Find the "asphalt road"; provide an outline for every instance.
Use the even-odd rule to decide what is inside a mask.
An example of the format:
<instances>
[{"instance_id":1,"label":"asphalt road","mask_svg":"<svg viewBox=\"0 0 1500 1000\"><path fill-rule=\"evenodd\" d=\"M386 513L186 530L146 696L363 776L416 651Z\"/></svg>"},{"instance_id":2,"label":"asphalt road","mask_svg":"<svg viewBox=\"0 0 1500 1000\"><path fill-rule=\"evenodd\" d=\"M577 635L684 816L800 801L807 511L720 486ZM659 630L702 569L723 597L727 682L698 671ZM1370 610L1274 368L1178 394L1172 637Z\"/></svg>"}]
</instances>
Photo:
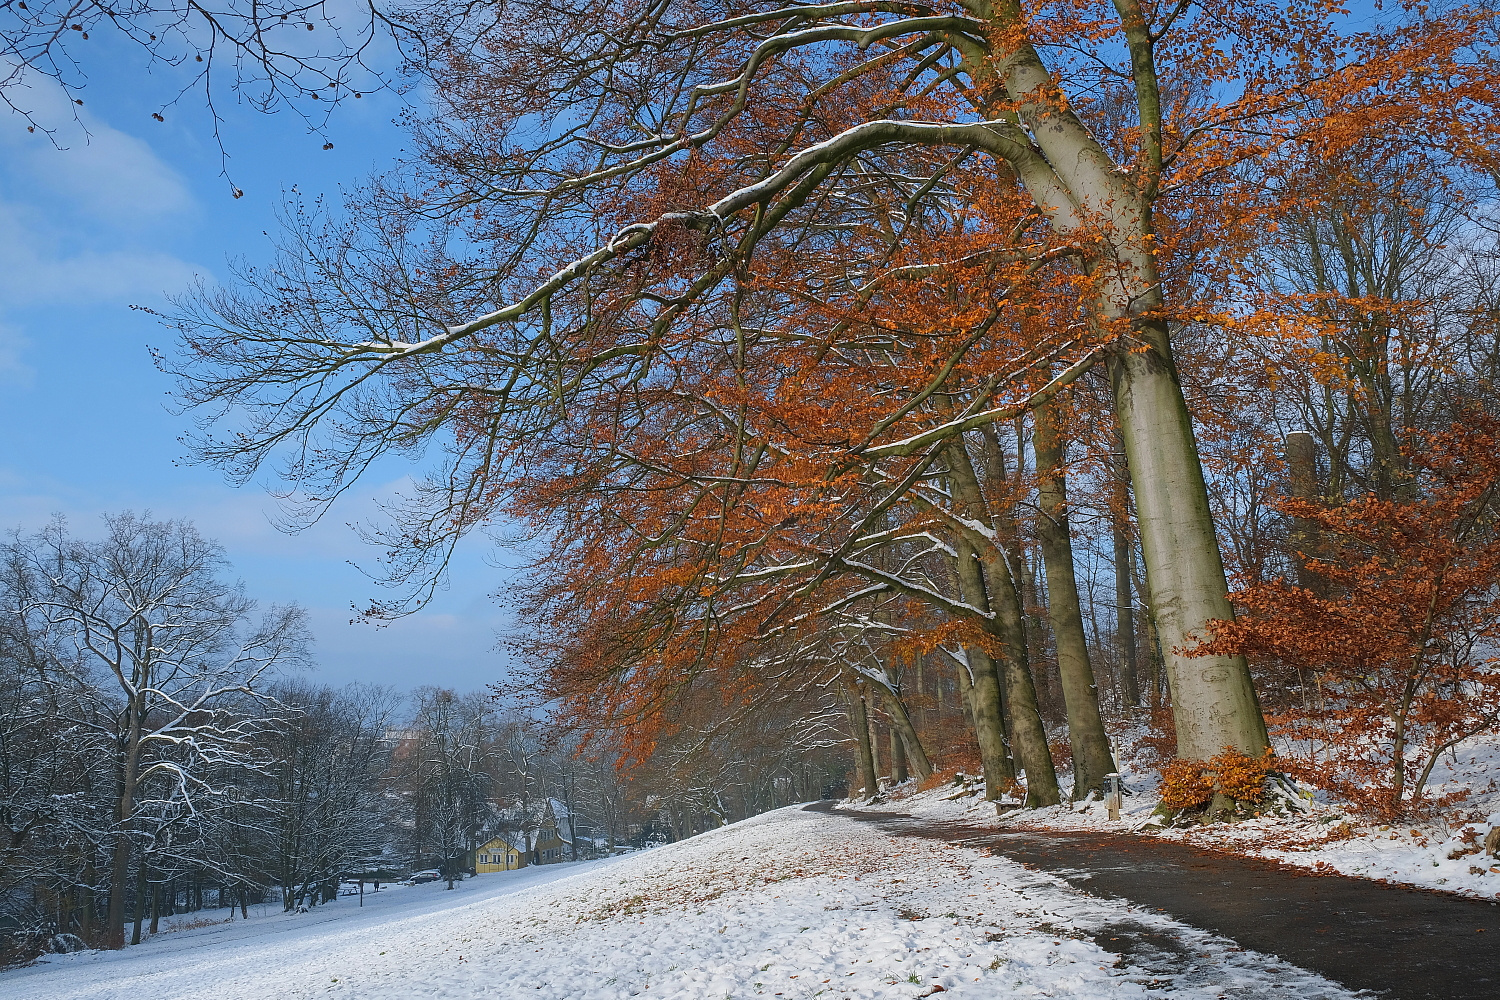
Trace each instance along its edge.
<instances>
[{"instance_id":1,"label":"asphalt road","mask_svg":"<svg viewBox=\"0 0 1500 1000\"><path fill-rule=\"evenodd\" d=\"M1231 939L1240 946L1276 956L1352 988L1368 990L1390 1000L1500 1000L1500 905L1432 891L1410 889L1347 876L1325 875L1151 837L1122 834L986 830L960 825L926 823L898 815L841 810L841 814L887 827L888 832L934 838L994 852L1033 867L1058 874L1081 890L1102 897L1119 897ZM1163 935L1120 926L1100 935L1097 941L1111 951L1170 965L1179 947Z\"/></svg>"}]
</instances>

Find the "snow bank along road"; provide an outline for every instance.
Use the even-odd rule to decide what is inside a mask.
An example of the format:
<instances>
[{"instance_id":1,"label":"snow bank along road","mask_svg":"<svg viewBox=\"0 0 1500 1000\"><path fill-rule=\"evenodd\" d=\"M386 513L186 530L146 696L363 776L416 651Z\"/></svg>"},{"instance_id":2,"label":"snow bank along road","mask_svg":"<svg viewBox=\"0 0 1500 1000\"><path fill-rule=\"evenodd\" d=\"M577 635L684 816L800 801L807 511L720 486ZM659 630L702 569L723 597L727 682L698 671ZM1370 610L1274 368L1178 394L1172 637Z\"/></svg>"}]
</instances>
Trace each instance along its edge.
<instances>
[{"instance_id":1,"label":"snow bank along road","mask_svg":"<svg viewBox=\"0 0 1500 1000\"><path fill-rule=\"evenodd\" d=\"M787 998L1038 997L1344 1000L1355 995L1324 978L1120 900L1097 899L1003 857L932 839L899 836L849 817L791 807L666 847L611 860L480 876L449 892L439 883L367 896L363 910L350 897L309 914L273 916L166 934L123 952L60 956L30 968L0 974L0 998L254 1000L340 996L359 998L481 997L586 1000L622 998Z\"/></svg>"}]
</instances>

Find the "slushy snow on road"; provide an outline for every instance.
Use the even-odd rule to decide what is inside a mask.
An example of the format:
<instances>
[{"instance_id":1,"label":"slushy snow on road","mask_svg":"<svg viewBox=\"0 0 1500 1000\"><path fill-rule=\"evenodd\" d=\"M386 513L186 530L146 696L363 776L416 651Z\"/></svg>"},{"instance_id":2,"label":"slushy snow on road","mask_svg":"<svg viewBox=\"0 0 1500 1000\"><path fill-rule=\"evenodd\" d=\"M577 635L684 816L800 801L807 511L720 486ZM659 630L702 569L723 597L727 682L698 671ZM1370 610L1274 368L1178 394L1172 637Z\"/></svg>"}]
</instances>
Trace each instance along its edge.
<instances>
[{"instance_id":1,"label":"slushy snow on road","mask_svg":"<svg viewBox=\"0 0 1500 1000\"><path fill-rule=\"evenodd\" d=\"M1127 904L1085 896L1055 878L983 852L924 839L899 837L837 814L789 807L669 846L606 861L557 865L479 876L448 892L440 883L369 894L362 910L351 897L306 914L281 914L167 933L122 952L60 955L30 968L0 974L0 998L131 1000L255 1000L345 996L362 1000L487 997L539 1000L614 1000L618 998L787 998L1040 997L1342 1000L1353 995L1321 977Z\"/></svg>"}]
</instances>

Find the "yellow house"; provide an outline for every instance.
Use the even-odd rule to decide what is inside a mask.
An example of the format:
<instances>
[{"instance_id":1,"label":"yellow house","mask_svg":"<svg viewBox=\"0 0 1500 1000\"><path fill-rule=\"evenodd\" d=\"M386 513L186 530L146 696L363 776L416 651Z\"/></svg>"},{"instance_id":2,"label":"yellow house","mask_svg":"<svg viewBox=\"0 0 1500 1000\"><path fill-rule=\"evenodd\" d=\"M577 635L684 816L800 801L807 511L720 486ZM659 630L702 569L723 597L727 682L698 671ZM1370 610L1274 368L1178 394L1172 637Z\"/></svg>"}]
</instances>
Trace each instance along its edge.
<instances>
[{"instance_id":1,"label":"yellow house","mask_svg":"<svg viewBox=\"0 0 1500 1000\"><path fill-rule=\"evenodd\" d=\"M517 831L497 833L469 855L471 869L477 874L515 870L522 867L567 861L573 858L574 831L571 814L561 800L548 799L538 809L534 804L529 811L530 823L525 827L530 833ZM516 807L506 825L515 825L526 820Z\"/></svg>"},{"instance_id":2,"label":"yellow house","mask_svg":"<svg viewBox=\"0 0 1500 1000\"><path fill-rule=\"evenodd\" d=\"M473 868L476 874L515 870L525 866L527 862L525 847L520 834L499 834L476 849Z\"/></svg>"}]
</instances>

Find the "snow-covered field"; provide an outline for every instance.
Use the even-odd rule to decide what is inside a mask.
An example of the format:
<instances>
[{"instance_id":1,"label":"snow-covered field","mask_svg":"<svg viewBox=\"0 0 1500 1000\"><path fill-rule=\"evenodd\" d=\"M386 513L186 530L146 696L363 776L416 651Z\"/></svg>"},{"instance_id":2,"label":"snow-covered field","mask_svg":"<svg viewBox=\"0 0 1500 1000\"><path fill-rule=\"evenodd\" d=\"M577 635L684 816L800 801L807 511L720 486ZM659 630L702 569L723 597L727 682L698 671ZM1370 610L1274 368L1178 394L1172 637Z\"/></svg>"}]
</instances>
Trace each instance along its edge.
<instances>
[{"instance_id":1,"label":"snow-covered field","mask_svg":"<svg viewBox=\"0 0 1500 1000\"><path fill-rule=\"evenodd\" d=\"M609 860L480 876L449 892L439 883L367 895L363 910L349 897L307 914L276 915L168 933L118 953L80 952L0 975L0 998L214 1000L347 996L370 1000L416 997L523 997L547 1000L641 997L664 998L835 997L908 998L947 993L956 997L1221 998L1347 998L1351 993L1312 974L1124 903L1087 897L1050 876L984 853L924 839L890 836L845 817L789 807L667 847Z\"/></svg>"},{"instance_id":2,"label":"snow-covered field","mask_svg":"<svg viewBox=\"0 0 1500 1000\"><path fill-rule=\"evenodd\" d=\"M1435 815L1393 824L1376 821L1347 810L1322 792L1315 793L1306 813L1178 829L1163 829L1153 813L1158 803L1155 758L1138 745L1139 733L1127 728L1112 733L1123 780L1132 793L1124 799L1121 820L1111 822L1101 802L997 815L993 805L974 795L957 795L951 785L917 793L910 784L863 808L905 813L932 821L956 821L987 828L1093 829L1166 837L1272 859L1300 867L1440 890L1483 899L1500 899L1500 860L1484 856L1478 851L1491 827L1500 826L1500 742L1492 737L1468 741L1443 757L1433 774L1430 795L1439 796L1462 790L1468 797Z\"/></svg>"}]
</instances>

